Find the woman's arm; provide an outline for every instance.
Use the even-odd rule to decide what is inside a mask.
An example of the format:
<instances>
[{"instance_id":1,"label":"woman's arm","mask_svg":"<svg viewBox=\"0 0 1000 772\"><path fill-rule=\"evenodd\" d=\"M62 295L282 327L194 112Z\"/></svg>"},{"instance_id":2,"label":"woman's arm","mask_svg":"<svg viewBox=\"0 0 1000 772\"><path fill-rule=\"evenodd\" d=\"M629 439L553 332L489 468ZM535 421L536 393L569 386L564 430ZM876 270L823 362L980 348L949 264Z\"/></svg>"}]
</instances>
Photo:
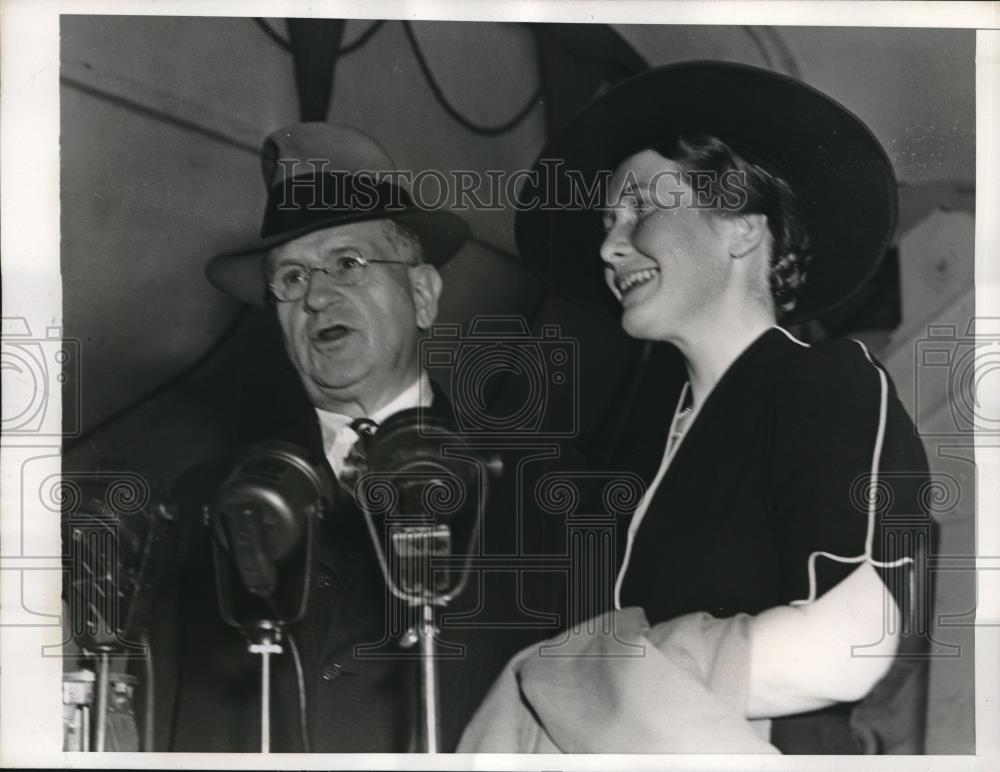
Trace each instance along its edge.
<instances>
[{"instance_id":1,"label":"woman's arm","mask_svg":"<svg viewBox=\"0 0 1000 772\"><path fill-rule=\"evenodd\" d=\"M760 614L751 621L751 658L748 718L775 717L815 710L837 702L848 702L862 699L889 669L899 641L899 608L873 567L866 563L854 570L850 575L809 605L775 607Z\"/></svg>"},{"instance_id":2,"label":"woman's arm","mask_svg":"<svg viewBox=\"0 0 1000 772\"><path fill-rule=\"evenodd\" d=\"M811 711L836 703L861 700L890 668L899 642L900 604L911 614L915 600L908 590L914 569L913 552L920 529L914 521L928 521L921 491L929 476L922 445L888 378L863 346L853 341L828 341L806 350L785 377L776 403L772 489L784 604L756 616L751 627L751 683L748 715L755 717L773 717Z\"/></svg>"}]
</instances>

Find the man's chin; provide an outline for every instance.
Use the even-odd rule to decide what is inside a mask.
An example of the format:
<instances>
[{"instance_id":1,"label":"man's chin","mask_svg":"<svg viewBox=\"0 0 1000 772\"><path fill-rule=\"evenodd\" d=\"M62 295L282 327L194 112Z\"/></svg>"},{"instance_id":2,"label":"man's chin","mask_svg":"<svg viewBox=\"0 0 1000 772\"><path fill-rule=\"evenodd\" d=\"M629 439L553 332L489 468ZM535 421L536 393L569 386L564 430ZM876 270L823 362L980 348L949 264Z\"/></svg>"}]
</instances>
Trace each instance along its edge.
<instances>
[{"instance_id":1,"label":"man's chin","mask_svg":"<svg viewBox=\"0 0 1000 772\"><path fill-rule=\"evenodd\" d=\"M303 376L312 380L318 388L335 390L349 387L364 376L364 362L359 350L347 342L311 346L306 355Z\"/></svg>"},{"instance_id":2,"label":"man's chin","mask_svg":"<svg viewBox=\"0 0 1000 772\"><path fill-rule=\"evenodd\" d=\"M359 375L341 370L336 373L325 372L311 374L303 377L303 383L308 396L313 405L322 409L335 410L329 406L355 402L363 395L364 389L363 378Z\"/></svg>"}]
</instances>

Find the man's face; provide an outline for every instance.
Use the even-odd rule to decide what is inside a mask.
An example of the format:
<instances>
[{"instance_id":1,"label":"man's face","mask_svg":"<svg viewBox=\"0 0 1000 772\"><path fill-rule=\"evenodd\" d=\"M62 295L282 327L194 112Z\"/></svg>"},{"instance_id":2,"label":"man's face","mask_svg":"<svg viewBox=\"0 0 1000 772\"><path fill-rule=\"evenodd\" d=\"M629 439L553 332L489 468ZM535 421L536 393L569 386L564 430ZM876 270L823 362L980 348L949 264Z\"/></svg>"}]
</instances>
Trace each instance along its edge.
<instances>
[{"instance_id":1,"label":"man's face","mask_svg":"<svg viewBox=\"0 0 1000 772\"><path fill-rule=\"evenodd\" d=\"M268 257L268 274L285 263L296 263L308 270L329 265L339 255L359 256L371 260L403 261L407 265L376 263L369 264L362 283L352 286L338 286L322 271L314 271L305 297L297 301L277 303L277 314L289 356L298 371L312 403L319 408L357 416L368 415L392 399L419 377L418 346L419 331L432 325L436 315L442 280L433 266L416 264L419 257L408 243L395 234L395 225L387 219L346 224L310 233L273 249Z\"/></svg>"}]
</instances>

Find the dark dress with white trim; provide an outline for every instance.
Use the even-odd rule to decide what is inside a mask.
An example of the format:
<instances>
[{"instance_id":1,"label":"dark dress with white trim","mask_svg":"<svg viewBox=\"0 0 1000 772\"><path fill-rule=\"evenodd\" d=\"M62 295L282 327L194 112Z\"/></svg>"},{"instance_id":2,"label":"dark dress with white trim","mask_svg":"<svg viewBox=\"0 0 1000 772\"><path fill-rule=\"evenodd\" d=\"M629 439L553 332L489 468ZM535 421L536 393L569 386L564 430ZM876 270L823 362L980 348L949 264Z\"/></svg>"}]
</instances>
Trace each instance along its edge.
<instances>
[{"instance_id":1,"label":"dark dress with white trim","mask_svg":"<svg viewBox=\"0 0 1000 772\"><path fill-rule=\"evenodd\" d=\"M891 670L864 701L774 720L770 739L785 753L922 752L926 709L926 660L917 655L927 646L914 619L929 592L925 558L933 543L934 527L919 497L930 479L924 449L887 376L857 341L839 340L806 347L776 327L762 334L726 371L687 430L636 531L620 592L621 607L641 606L653 625L690 612L706 611L720 618L817 598L869 559L906 613L901 650Z\"/></svg>"}]
</instances>

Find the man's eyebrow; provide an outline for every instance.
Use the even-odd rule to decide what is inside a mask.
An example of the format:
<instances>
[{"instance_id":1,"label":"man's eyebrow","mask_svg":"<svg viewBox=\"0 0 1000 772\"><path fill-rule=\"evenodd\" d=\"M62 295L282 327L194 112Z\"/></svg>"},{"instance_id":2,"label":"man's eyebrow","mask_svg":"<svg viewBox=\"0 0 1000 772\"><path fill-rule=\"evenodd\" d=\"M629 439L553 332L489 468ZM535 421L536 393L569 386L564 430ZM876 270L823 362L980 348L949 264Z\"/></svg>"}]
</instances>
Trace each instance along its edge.
<instances>
[{"instance_id":1,"label":"man's eyebrow","mask_svg":"<svg viewBox=\"0 0 1000 772\"><path fill-rule=\"evenodd\" d=\"M324 258L334 255L343 254L349 252L353 252L360 253L364 251L366 245L354 243L342 244L322 247L318 250L318 254Z\"/></svg>"},{"instance_id":2,"label":"man's eyebrow","mask_svg":"<svg viewBox=\"0 0 1000 772\"><path fill-rule=\"evenodd\" d=\"M284 256L277 254L274 252L269 252L266 262L266 267L272 269L280 265L293 264L301 264L301 262L298 258L291 256Z\"/></svg>"},{"instance_id":3,"label":"man's eyebrow","mask_svg":"<svg viewBox=\"0 0 1000 772\"><path fill-rule=\"evenodd\" d=\"M281 254L274 251L269 253L267 261L269 265L290 264L303 264L308 262L308 258L298 255L293 255ZM320 254L324 256L351 251L359 252L362 251L362 245L352 244L328 246L321 250Z\"/></svg>"}]
</instances>

